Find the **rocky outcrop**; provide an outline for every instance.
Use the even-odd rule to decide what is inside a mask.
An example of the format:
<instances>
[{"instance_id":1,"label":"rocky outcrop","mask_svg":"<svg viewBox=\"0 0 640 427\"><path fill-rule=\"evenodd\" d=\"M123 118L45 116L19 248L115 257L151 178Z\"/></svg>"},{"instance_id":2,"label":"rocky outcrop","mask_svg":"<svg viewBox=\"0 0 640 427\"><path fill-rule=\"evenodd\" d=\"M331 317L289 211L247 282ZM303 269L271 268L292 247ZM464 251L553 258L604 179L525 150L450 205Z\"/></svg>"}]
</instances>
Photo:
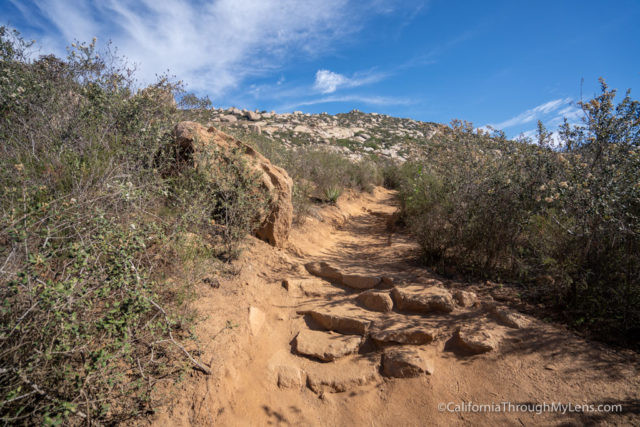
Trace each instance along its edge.
<instances>
[{"instance_id":1,"label":"rocky outcrop","mask_svg":"<svg viewBox=\"0 0 640 427\"><path fill-rule=\"evenodd\" d=\"M456 290L453 295L455 300L460 306L465 307L471 307L476 302L477 298L476 294L474 292L461 290Z\"/></svg>"},{"instance_id":2,"label":"rocky outcrop","mask_svg":"<svg viewBox=\"0 0 640 427\"><path fill-rule=\"evenodd\" d=\"M250 169L258 173L260 177L260 184L269 194L271 198L271 205L269 210L263 214L260 225L255 232L258 237L277 247L282 247L287 241L291 226L293 215L293 208L291 200L293 183L286 171L274 165L267 159L248 145L212 127L207 128L195 122L180 122L175 126L174 134L180 158L176 160L189 163L196 168L208 169L216 167L210 163L216 152L228 153L237 149L246 159Z\"/></svg>"}]
</instances>

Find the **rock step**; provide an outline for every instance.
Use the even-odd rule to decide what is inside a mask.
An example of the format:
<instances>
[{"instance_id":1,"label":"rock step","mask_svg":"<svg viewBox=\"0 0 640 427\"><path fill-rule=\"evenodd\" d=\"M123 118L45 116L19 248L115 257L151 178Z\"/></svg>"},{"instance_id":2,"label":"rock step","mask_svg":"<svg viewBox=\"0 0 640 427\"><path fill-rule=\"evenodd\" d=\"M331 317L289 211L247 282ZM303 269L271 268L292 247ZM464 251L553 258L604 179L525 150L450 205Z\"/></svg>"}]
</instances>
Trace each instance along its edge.
<instances>
[{"instance_id":1,"label":"rock step","mask_svg":"<svg viewBox=\"0 0 640 427\"><path fill-rule=\"evenodd\" d=\"M360 290L371 289L381 284L382 278L378 276L369 276L354 274L350 274L344 273L326 262L312 262L305 264L305 267L310 274L322 278L331 282L349 287L353 289Z\"/></svg>"},{"instance_id":2,"label":"rock step","mask_svg":"<svg viewBox=\"0 0 640 427\"><path fill-rule=\"evenodd\" d=\"M381 380L379 372L380 356L373 353L372 355L362 356L329 364L317 364L310 367L307 371L307 386L313 391L318 394L324 392L336 393L348 391L356 387L366 385Z\"/></svg>"},{"instance_id":3,"label":"rock step","mask_svg":"<svg viewBox=\"0 0 640 427\"><path fill-rule=\"evenodd\" d=\"M365 336L370 328L372 321L366 317L366 311L350 306L340 306L327 309L315 309L299 311L298 313L308 315L323 328L327 330L349 335L358 335Z\"/></svg>"},{"instance_id":4,"label":"rock step","mask_svg":"<svg viewBox=\"0 0 640 427\"><path fill-rule=\"evenodd\" d=\"M295 340L295 348L297 353L313 357L326 362L332 361L344 356L357 353L360 347L362 340L361 336L353 335L342 335L330 332L307 330L300 331Z\"/></svg>"},{"instance_id":5,"label":"rock step","mask_svg":"<svg viewBox=\"0 0 640 427\"><path fill-rule=\"evenodd\" d=\"M408 345L422 345L430 343L438 336L438 331L427 325L409 321L399 321L395 320L380 321L374 323L369 334L371 338L377 345L382 346L393 344Z\"/></svg>"},{"instance_id":6,"label":"rock step","mask_svg":"<svg viewBox=\"0 0 640 427\"><path fill-rule=\"evenodd\" d=\"M436 312L445 313L449 313L454 310L455 306L454 300L451 294L448 290L435 286L424 288L415 286L405 288L393 287L391 294L398 310L425 313L431 313Z\"/></svg>"}]
</instances>

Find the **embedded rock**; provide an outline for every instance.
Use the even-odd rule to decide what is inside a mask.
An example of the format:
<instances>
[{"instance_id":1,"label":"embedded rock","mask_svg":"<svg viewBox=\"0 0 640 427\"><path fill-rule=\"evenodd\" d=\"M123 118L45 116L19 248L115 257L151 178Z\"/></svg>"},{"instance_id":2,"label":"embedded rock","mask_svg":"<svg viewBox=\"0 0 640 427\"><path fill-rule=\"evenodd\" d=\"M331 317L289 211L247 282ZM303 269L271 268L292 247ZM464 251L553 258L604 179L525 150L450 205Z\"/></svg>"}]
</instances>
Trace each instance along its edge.
<instances>
[{"instance_id":1,"label":"embedded rock","mask_svg":"<svg viewBox=\"0 0 640 427\"><path fill-rule=\"evenodd\" d=\"M308 330L303 330L297 336L295 342L297 353L302 354L316 358L326 362L332 361L338 358L351 354L356 353L359 349L362 340L360 336L352 335L344 335L328 332Z\"/></svg>"},{"instance_id":2,"label":"embedded rock","mask_svg":"<svg viewBox=\"0 0 640 427\"><path fill-rule=\"evenodd\" d=\"M411 311L423 313L440 312L448 313L452 311L455 306L453 298L447 290L434 286L428 288L417 290L413 289L411 290L395 287L392 291L392 295L397 308L401 310Z\"/></svg>"},{"instance_id":3,"label":"embedded rock","mask_svg":"<svg viewBox=\"0 0 640 427\"><path fill-rule=\"evenodd\" d=\"M379 359L372 357L361 357L355 360L347 360L329 364L317 364L308 370L307 384L311 390L317 393L328 392L335 393L344 392L359 386L367 385L380 379L378 371Z\"/></svg>"},{"instance_id":4,"label":"embedded rock","mask_svg":"<svg viewBox=\"0 0 640 427\"><path fill-rule=\"evenodd\" d=\"M455 337L459 346L463 349L470 353L475 354L483 353L494 350L497 346L497 341L496 337L486 330L482 328L474 328L468 326L464 327L459 327L456 332Z\"/></svg>"},{"instance_id":5,"label":"embedded rock","mask_svg":"<svg viewBox=\"0 0 640 427\"><path fill-rule=\"evenodd\" d=\"M406 322L392 320L387 322L375 323L372 327L369 335L374 342L379 345L392 344L407 344L418 345L427 344L433 341L437 336L437 331L424 325L417 324L413 324Z\"/></svg>"},{"instance_id":6,"label":"embedded rock","mask_svg":"<svg viewBox=\"0 0 640 427\"><path fill-rule=\"evenodd\" d=\"M383 356L382 361L383 375L390 377L405 378L416 377L425 374L433 374L433 366L419 351L413 348L401 347L393 347L386 350Z\"/></svg>"},{"instance_id":7,"label":"embedded rock","mask_svg":"<svg viewBox=\"0 0 640 427\"><path fill-rule=\"evenodd\" d=\"M320 309L310 310L305 312L316 322L325 329L338 332L345 334L351 334L364 336L367 332L371 324L371 320L364 318L356 312L352 313L338 308L336 309Z\"/></svg>"},{"instance_id":8,"label":"embedded rock","mask_svg":"<svg viewBox=\"0 0 640 427\"><path fill-rule=\"evenodd\" d=\"M388 292L385 292L369 290L362 293L358 295L357 300L359 302L365 307L370 310L382 312L390 312L393 308L393 302Z\"/></svg>"}]
</instances>

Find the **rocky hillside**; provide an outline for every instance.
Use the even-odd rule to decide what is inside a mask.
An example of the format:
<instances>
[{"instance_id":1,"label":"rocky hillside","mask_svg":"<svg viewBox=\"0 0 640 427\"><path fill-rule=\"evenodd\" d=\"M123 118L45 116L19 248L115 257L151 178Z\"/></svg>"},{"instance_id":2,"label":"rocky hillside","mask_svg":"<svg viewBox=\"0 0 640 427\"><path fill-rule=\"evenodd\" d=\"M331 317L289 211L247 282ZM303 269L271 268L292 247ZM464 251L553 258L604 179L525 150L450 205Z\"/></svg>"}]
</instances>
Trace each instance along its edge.
<instances>
[{"instance_id":1,"label":"rocky hillside","mask_svg":"<svg viewBox=\"0 0 640 427\"><path fill-rule=\"evenodd\" d=\"M414 150L436 136L444 134L450 128L441 124L393 117L376 113L366 113L356 110L342 114L331 115L326 113L316 114L298 112L279 114L274 112L241 110L234 107L226 109L217 109L190 111L189 114L197 114L199 121L207 121L232 133L234 130L262 135L281 142L288 148L307 146L343 153L354 161L372 153L381 157L403 161L409 158Z\"/></svg>"}]
</instances>

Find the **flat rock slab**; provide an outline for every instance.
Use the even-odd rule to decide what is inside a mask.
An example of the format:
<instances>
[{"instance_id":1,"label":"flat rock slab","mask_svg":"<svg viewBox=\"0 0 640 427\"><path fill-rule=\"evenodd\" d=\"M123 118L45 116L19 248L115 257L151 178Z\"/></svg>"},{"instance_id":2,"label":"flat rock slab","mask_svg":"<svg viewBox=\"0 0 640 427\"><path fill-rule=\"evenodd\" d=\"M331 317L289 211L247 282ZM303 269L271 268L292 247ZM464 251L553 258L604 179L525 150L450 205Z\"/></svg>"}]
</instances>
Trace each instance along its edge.
<instances>
[{"instance_id":1,"label":"flat rock slab","mask_svg":"<svg viewBox=\"0 0 640 427\"><path fill-rule=\"evenodd\" d=\"M421 375L433 373L433 366L417 349L405 347L393 347L386 350L382 359L382 374L389 377L404 378L416 377Z\"/></svg>"},{"instance_id":2,"label":"flat rock slab","mask_svg":"<svg viewBox=\"0 0 640 427\"><path fill-rule=\"evenodd\" d=\"M387 321L379 323L377 321L372 327L370 334L371 339L377 344L381 345L388 344L421 345L431 343L436 337L438 332L428 326L408 322L396 321Z\"/></svg>"},{"instance_id":3,"label":"flat rock slab","mask_svg":"<svg viewBox=\"0 0 640 427\"><path fill-rule=\"evenodd\" d=\"M393 302L388 292L369 290L358 295L357 300L359 302L365 307L370 310L381 312L390 312L393 308Z\"/></svg>"},{"instance_id":4,"label":"flat rock slab","mask_svg":"<svg viewBox=\"0 0 640 427\"><path fill-rule=\"evenodd\" d=\"M283 285L291 295L301 297L299 296L314 297L324 297L333 294L339 294L344 292L342 290L333 286L323 279L315 278L293 279L286 279L283 281Z\"/></svg>"},{"instance_id":5,"label":"flat rock slab","mask_svg":"<svg viewBox=\"0 0 640 427\"><path fill-rule=\"evenodd\" d=\"M368 276L353 274L343 274L341 284L359 290L376 288L381 282L381 277L375 276Z\"/></svg>"},{"instance_id":6,"label":"flat rock slab","mask_svg":"<svg viewBox=\"0 0 640 427\"><path fill-rule=\"evenodd\" d=\"M335 307L327 309L314 309L301 312L303 314L307 314L317 323L322 327L327 330L338 332L344 334L366 335L372 321L361 315L364 310L353 309L349 307Z\"/></svg>"},{"instance_id":7,"label":"flat rock slab","mask_svg":"<svg viewBox=\"0 0 640 427\"><path fill-rule=\"evenodd\" d=\"M322 278L331 282L343 285L357 290L370 289L376 287L381 283L382 279L381 277L360 275L356 274L346 274L337 269L326 262L312 262L305 264L305 267L310 274Z\"/></svg>"},{"instance_id":8,"label":"flat rock slab","mask_svg":"<svg viewBox=\"0 0 640 427\"><path fill-rule=\"evenodd\" d=\"M344 392L360 386L366 385L380 380L379 367L379 356L368 356L366 357L361 357L351 360L345 360L330 364L317 364L309 368L307 374L307 385L314 393L328 392L335 393Z\"/></svg>"},{"instance_id":9,"label":"flat rock slab","mask_svg":"<svg viewBox=\"0 0 640 427\"><path fill-rule=\"evenodd\" d=\"M332 266L325 262L311 262L304 265L309 273L315 276L334 282L341 283L342 279L342 273L338 270Z\"/></svg>"},{"instance_id":10,"label":"flat rock slab","mask_svg":"<svg viewBox=\"0 0 640 427\"><path fill-rule=\"evenodd\" d=\"M478 354L491 351L497 348L498 344L498 340L494 333L484 327L470 326L463 326L458 328L455 334L455 338L460 348L471 354Z\"/></svg>"},{"instance_id":11,"label":"flat rock slab","mask_svg":"<svg viewBox=\"0 0 640 427\"><path fill-rule=\"evenodd\" d=\"M395 287L392 291L392 296L396 306L399 310L423 313L430 313L434 312L449 313L455 308L454 300L450 292L437 286L433 286L422 289L414 287L410 289Z\"/></svg>"},{"instance_id":12,"label":"flat rock slab","mask_svg":"<svg viewBox=\"0 0 640 427\"><path fill-rule=\"evenodd\" d=\"M308 330L303 330L297 335L295 343L297 353L309 356L328 362L347 355L356 353L359 349L362 339L360 336L352 335L344 335L328 332Z\"/></svg>"}]
</instances>

